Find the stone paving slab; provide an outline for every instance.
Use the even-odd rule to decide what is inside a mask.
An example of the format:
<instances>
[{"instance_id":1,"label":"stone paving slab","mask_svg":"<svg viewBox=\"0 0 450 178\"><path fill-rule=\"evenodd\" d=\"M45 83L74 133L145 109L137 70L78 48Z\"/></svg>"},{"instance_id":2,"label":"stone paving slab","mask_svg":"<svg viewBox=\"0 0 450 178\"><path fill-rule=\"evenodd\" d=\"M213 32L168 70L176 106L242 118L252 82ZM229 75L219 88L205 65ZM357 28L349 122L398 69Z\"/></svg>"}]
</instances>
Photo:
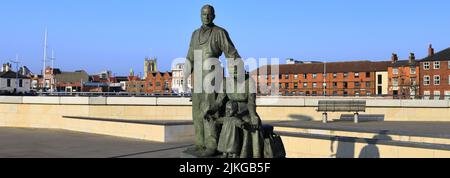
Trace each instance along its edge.
<instances>
[{"instance_id":1,"label":"stone paving slab","mask_svg":"<svg viewBox=\"0 0 450 178\"><path fill-rule=\"evenodd\" d=\"M192 143L162 143L123 138L102 135L90 134L62 130L44 129L5 128L0 127L0 158L178 158L181 152L192 145Z\"/></svg>"}]
</instances>

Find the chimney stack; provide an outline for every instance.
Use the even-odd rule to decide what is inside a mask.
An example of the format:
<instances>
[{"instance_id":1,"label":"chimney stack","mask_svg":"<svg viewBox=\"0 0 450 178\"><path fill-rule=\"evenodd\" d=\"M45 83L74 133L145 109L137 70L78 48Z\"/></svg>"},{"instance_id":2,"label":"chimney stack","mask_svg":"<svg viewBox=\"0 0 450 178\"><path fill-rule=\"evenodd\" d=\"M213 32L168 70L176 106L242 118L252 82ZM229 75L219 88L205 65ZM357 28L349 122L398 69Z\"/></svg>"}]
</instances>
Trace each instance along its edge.
<instances>
[{"instance_id":1,"label":"chimney stack","mask_svg":"<svg viewBox=\"0 0 450 178\"><path fill-rule=\"evenodd\" d=\"M398 61L398 57L397 54L393 53L392 56L391 61L392 59L392 63L396 63Z\"/></svg>"},{"instance_id":2,"label":"chimney stack","mask_svg":"<svg viewBox=\"0 0 450 178\"><path fill-rule=\"evenodd\" d=\"M434 55L434 47L433 49L432 44L430 44L428 50L428 57L430 57Z\"/></svg>"},{"instance_id":3,"label":"chimney stack","mask_svg":"<svg viewBox=\"0 0 450 178\"><path fill-rule=\"evenodd\" d=\"M410 53L409 62L411 64L415 63L415 54L414 53Z\"/></svg>"},{"instance_id":4,"label":"chimney stack","mask_svg":"<svg viewBox=\"0 0 450 178\"><path fill-rule=\"evenodd\" d=\"M10 63L7 63L3 64L2 68L2 72L7 72L11 70L11 64Z\"/></svg>"}]
</instances>

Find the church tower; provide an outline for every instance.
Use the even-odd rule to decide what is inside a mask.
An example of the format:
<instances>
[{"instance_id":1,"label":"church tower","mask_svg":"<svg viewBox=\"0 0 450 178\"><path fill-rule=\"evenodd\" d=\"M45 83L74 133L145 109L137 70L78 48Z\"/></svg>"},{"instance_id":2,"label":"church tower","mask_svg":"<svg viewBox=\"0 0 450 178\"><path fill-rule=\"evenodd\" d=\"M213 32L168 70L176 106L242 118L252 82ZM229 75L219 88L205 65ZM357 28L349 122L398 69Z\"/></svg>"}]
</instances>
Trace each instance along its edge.
<instances>
[{"instance_id":1,"label":"church tower","mask_svg":"<svg viewBox=\"0 0 450 178\"><path fill-rule=\"evenodd\" d=\"M157 68L157 59L155 58L150 58L146 57L144 63L144 79L148 78L147 77L148 72L149 73L153 73L158 71Z\"/></svg>"}]
</instances>

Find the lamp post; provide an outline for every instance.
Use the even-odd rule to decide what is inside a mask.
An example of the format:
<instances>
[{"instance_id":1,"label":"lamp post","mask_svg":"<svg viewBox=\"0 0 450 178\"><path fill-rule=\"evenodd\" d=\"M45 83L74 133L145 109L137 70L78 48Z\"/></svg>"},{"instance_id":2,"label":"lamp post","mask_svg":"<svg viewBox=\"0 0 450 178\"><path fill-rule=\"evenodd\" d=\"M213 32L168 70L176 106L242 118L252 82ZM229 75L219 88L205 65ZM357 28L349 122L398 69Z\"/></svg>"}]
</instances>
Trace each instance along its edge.
<instances>
[{"instance_id":1,"label":"lamp post","mask_svg":"<svg viewBox=\"0 0 450 178\"><path fill-rule=\"evenodd\" d=\"M19 72L19 64L20 64L18 55L16 55L16 60L14 61L15 60L11 60L9 61L16 64L16 72L15 87L15 93L19 92L18 91L18 80L19 76L18 78Z\"/></svg>"}]
</instances>

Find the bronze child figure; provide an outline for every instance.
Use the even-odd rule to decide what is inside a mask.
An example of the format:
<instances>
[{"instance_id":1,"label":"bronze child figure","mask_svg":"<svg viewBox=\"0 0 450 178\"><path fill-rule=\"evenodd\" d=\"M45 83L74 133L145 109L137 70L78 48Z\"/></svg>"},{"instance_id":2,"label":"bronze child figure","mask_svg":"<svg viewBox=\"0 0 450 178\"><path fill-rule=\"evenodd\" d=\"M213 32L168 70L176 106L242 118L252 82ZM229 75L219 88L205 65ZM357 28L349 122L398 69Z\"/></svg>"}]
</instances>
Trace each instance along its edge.
<instances>
[{"instance_id":1,"label":"bronze child figure","mask_svg":"<svg viewBox=\"0 0 450 178\"><path fill-rule=\"evenodd\" d=\"M220 118L218 122L223 122L222 128L219 139L218 147L218 151L223 153L223 158L239 158L241 153L242 145L242 129L245 129L245 122L241 118L237 117L238 106L236 102L230 101L226 104L226 110L225 117Z\"/></svg>"}]
</instances>

